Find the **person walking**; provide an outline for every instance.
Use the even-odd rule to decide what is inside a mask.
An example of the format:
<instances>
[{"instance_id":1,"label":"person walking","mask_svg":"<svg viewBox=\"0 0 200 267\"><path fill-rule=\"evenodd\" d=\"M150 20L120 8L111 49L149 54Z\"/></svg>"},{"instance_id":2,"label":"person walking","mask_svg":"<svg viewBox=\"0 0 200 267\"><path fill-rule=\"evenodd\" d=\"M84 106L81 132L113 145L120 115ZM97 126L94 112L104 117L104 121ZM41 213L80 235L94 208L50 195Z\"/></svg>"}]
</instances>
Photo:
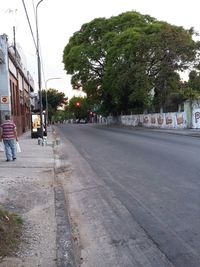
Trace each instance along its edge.
<instances>
[{"instance_id":1,"label":"person walking","mask_svg":"<svg viewBox=\"0 0 200 267\"><path fill-rule=\"evenodd\" d=\"M5 115L5 122L0 125L0 136L3 141L5 148L6 161L16 160L16 141L18 141L17 134L17 129L15 123L12 121L11 120L10 115Z\"/></svg>"}]
</instances>

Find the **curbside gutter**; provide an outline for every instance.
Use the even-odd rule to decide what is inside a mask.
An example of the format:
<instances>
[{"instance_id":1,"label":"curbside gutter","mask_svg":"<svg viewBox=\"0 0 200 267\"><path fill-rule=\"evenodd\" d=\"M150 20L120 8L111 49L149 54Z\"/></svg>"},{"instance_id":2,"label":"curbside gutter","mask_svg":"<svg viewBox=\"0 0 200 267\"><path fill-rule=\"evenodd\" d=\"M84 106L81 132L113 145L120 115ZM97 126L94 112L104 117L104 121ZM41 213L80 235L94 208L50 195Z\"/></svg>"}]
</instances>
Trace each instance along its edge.
<instances>
[{"instance_id":1,"label":"curbside gutter","mask_svg":"<svg viewBox=\"0 0 200 267\"><path fill-rule=\"evenodd\" d=\"M75 260L73 252L73 245L71 237L70 225L68 215L66 209L66 203L64 193L62 186L57 186L54 188L55 198L55 213L57 226L56 241L56 247L57 263L57 267L75 267Z\"/></svg>"},{"instance_id":2,"label":"curbside gutter","mask_svg":"<svg viewBox=\"0 0 200 267\"><path fill-rule=\"evenodd\" d=\"M53 149L54 157L54 194L55 206L56 228L56 249L57 267L76 267L74 251L74 247L72 237L69 217L67 209L67 202L66 202L64 190L61 184L59 184L59 176L60 170L59 172L60 162L57 147L60 143L61 142L58 142L54 141ZM55 132L53 135L55 140L56 139Z\"/></svg>"}]
</instances>

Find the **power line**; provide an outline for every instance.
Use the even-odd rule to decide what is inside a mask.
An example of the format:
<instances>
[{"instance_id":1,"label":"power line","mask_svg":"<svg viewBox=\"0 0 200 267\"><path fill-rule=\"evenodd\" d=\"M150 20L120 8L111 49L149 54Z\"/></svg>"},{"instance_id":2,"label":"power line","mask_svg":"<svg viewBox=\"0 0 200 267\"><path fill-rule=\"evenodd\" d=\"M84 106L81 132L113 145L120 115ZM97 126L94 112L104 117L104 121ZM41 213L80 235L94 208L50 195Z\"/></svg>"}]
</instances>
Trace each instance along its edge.
<instances>
[{"instance_id":1,"label":"power line","mask_svg":"<svg viewBox=\"0 0 200 267\"><path fill-rule=\"evenodd\" d=\"M34 2L34 0L32 0L33 11L34 13L35 21L36 19L36 12Z\"/></svg>"},{"instance_id":2,"label":"power line","mask_svg":"<svg viewBox=\"0 0 200 267\"><path fill-rule=\"evenodd\" d=\"M29 25L33 39L35 46L36 50L39 49L41 52L41 48L39 44L38 43L38 48L37 46L34 36L30 22L28 14L25 3L24 4L24 0L22 0L26 14ZM40 55L41 65L43 77L43 81L45 81L44 67L43 65L42 54L40 51ZM32 4L34 13L35 21L36 19L36 12L34 4L34 1L32 0Z\"/></svg>"},{"instance_id":3,"label":"power line","mask_svg":"<svg viewBox=\"0 0 200 267\"><path fill-rule=\"evenodd\" d=\"M46 78L45 80L44 68L42 56L42 53L41 44L39 44L40 55L41 65L42 72L43 78L43 82L45 82ZM34 13L35 21L36 19L36 11L34 3L34 0L32 0L33 11Z\"/></svg>"},{"instance_id":4,"label":"power line","mask_svg":"<svg viewBox=\"0 0 200 267\"><path fill-rule=\"evenodd\" d=\"M37 47L33 32L29 18L26 7L24 0L22 0L22 1L26 15L28 22L31 33L33 40L36 50L37 50Z\"/></svg>"}]
</instances>

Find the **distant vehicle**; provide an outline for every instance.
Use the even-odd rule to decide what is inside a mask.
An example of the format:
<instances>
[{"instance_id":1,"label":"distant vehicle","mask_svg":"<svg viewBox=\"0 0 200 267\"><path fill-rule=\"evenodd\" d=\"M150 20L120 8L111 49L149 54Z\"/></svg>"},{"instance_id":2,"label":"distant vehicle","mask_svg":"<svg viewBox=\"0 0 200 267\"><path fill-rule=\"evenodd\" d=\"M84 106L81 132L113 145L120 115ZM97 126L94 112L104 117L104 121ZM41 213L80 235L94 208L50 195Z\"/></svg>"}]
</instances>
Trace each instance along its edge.
<instances>
[{"instance_id":1,"label":"distant vehicle","mask_svg":"<svg viewBox=\"0 0 200 267\"><path fill-rule=\"evenodd\" d=\"M83 124L87 123L87 119L81 119L79 123Z\"/></svg>"},{"instance_id":2,"label":"distant vehicle","mask_svg":"<svg viewBox=\"0 0 200 267\"><path fill-rule=\"evenodd\" d=\"M74 123L80 124L84 124L88 122L88 120L84 118L85 119L76 119Z\"/></svg>"}]
</instances>

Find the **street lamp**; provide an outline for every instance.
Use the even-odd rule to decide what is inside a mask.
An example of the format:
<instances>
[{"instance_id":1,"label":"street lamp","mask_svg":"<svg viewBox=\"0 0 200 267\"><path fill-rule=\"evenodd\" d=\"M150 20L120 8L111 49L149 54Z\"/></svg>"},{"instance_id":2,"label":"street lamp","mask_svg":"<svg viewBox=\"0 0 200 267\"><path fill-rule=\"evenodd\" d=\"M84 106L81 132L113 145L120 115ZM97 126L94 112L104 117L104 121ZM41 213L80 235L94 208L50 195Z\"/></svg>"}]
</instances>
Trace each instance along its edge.
<instances>
[{"instance_id":1,"label":"street lamp","mask_svg":"<svg viewBox=\"0 0 200 267\"><path fill-rule=\"evenodd\" d=\"M40 137L43 138L43 113L42 98L41 81L41 62L40 57L39 40L38 23L38 8L39 4L44 0L41 0L37 3L36 8L36 36L37 40L36 45L37 58L38 74L38 89L39 93L40 109Z\"/></svg>"},{"instance_id":2,"label":"street lamp","mask_svg":"<svg viewBox=\"0 0 200 267\"><path fill-rule=\"evenodd\" d=\"M48 125L48 120L49 122L48 117L48 102L47 87L47 83L52 80L61 79L60 77L52 77L54 78L50 78L45 81L45 85L46 97L45 101L46 103L46 117L47 123Z\"/></svg>"}]
</instances>

